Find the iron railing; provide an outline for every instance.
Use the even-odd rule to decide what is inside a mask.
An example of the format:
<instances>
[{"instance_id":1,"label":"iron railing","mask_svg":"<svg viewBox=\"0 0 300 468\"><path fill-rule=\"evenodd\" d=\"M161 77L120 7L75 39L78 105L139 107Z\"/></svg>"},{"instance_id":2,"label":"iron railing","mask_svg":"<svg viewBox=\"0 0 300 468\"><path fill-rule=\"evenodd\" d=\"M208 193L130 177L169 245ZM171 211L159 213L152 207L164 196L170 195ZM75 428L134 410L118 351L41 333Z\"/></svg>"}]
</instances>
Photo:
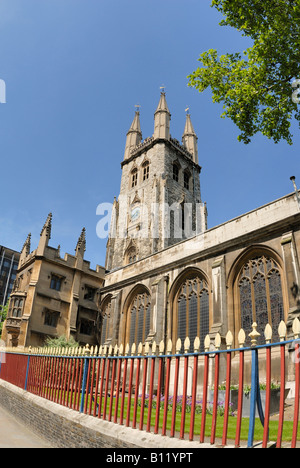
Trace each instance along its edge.
<instances>
[{"instance_id":1,"label":"iron railing","mask_svg":"<svg viewBox=\"0 0 300 468\"><path fill-rule=\"evenodd\" d=\"M266 448L272 439L277 448L282 446L283 441L293 448L297 446L298 436L300 371L299 354L300 321L295 319L293 325L293 340L286 340L286 325L282 321L279 327L280 342L271 344L272 330L268 324L265 330L265 344L257 345L258 334L255 323L251 335L251 346L245 347L246 335L242 329L238 336L239 348L233 348L233 335L229 331L226 337L226 345L222 347L221 338L218 333L213 341L207 336L204 343L205 351L200 353L200 340L196 337L192 353L189 338L185 340L183 354L181 341L177 340L174 351L172 340L168 341L166 348L163 341L157 346L155 342L151 344L126 346L125 353L123 346L92 348L44 348L26 349L22 352L16 348L0 350L0 378L40 397L93 417L140 430L191 441L198 439L200 444L207 442L215 444L253 447L256 442L255 430L259 425L262 430L260 439L261 447ZM280 401L275 433L270 431L270 412L273 352L279 348L280 373ZM293 345L295 383L293 421L285 421L287 349ZM250 418L243 417L243 409L246 355L251 362ZM231 391L233 360L238 368L236 377L238 394L236 412L231 416ZM261 400L259 366L260 360L264 360L266 396L264 409ZM221 374L225 375L225 395L222 402L222 413L220 417L219 387ZM247 425L247 441L243 429ZM212 402L209 396L213 387Z\"/></svg>"}]
</instances>

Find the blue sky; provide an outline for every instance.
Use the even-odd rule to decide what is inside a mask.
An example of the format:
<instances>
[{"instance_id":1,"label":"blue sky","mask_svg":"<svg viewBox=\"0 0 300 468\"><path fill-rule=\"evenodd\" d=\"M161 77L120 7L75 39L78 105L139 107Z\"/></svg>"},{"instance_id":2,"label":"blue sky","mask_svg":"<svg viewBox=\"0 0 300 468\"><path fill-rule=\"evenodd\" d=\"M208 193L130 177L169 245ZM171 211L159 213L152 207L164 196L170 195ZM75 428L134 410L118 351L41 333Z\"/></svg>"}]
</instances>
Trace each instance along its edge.
<instances>
[{"instance_id":1,"label":"blue sky","mask_svg":"<svg viewBox=\"0 0 300 468\"><path fill-rule=\"evenodd\" d=\"M193 124L199 139L199 162L202 167L201 180L202 199L208 203L208 224L210 228L294 191L289 177L294 174L300 187L299 130L294 126L295 144L291 147L283 142L277 145L258 134L248 146L237 141L238 131L231 122L220 118L221 106L212 103L210 90L202 94L187 86L187 75L197 68L200 53L214 47L221 53L240 51L250 44L235 30L218 26L221 16L210 5L210 0L0 0L0 79L4 79L7 87L6 104L0 104L0 175L2 195L0 199L0 244L17 250L21 249L28 233L32 232L32 248L36 248L40 232L49 212L53 212L53 230L50 244L54 247L61 245L61 251L73 254L82 226L87 228L87 257L92 266L104 264L106 241L96 236L96 225L100 218L95 214L98 204L111 202L119 194L121 171L126 135L132 121L136 104L141 104L141 125L144 138L153 135L153 118L159 99L161 85L165 85L168 105L172 115L171 135L181 141L185 120L185 108L189 106Z\"/></svg>"}]
</instances>

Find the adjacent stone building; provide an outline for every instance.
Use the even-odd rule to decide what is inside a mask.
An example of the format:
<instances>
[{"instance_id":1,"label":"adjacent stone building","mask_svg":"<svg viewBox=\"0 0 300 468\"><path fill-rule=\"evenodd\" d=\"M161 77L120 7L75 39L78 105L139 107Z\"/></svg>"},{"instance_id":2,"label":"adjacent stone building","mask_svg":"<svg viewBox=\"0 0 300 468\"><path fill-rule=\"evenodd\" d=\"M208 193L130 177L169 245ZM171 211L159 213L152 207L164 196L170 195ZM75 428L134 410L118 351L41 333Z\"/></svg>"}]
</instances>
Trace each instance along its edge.
<instances>
[{"instance_id":1,"label":"adjacent stone building","mask_svg":"<svg viewBox=\"0 0 300 468\"><path fill-rule=\"evenodd\" d=\"M49 214L40 236L40 240L36 250L31 251L31 236L29 235L21 252L16 278L11 295L8 316L3 328L2 340L9 346L27 347L32 346L43 346L47 337L57 337L63 335L68 339L72 336L78 343L93 345L98 344L97 326L99 293L104 281L104 268L97 266L95 270L91 270L89 262L84 259L84 254L86 247L86 234L84 228L78 240L74 255L67 254L62 259L60 255L60 248L56 249L48 245L51 236L52 222L52 214Z\"/></svg>"}]
</instances>

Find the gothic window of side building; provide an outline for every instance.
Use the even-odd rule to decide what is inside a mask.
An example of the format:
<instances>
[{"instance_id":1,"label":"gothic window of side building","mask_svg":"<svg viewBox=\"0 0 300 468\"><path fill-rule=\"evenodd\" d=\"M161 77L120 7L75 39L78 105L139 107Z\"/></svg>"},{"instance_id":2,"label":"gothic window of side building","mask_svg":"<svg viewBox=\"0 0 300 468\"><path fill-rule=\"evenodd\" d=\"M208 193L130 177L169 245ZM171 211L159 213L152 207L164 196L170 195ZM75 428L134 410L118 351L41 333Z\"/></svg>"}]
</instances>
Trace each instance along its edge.
<instances>
[{"instance_id":1,"label":"gothic window of side building","mask_svg":"<svg viewBox=\"0 0 300 468\"><path fill-rule=\"evenodd\" d=\"M129 344L130 350L133 343L135 343L137 347L141 343L145 342L150 331L150 324L151 302L150 294L146 291L140 291L134 296L130 302L127 313L125 345Z\"/></svg>"},{"instance_id":2,"label":"gothic window of side building","mask_svg":"<svg viewBox=\"0 0 300 468\"><path fill-rule=\"evenodd\" d=\"M80 324L80 334L82 334L90 336L93 334L94 330L94 322L90 320L86 319L81 319Z\"/></svg>"},{"instance_id":3,"label":"gothic window of side building","mask_svg":"<svg viewBox=\"0 0 300 468\"><path fill-rule=\"evenodd\" d=\"M54 274L52 274L51 277L50 288L54 290L59 291L61 290L62 282L63 278L61 276Z\"/></svg>"},{"instance_id":4,"label":"gothic window of side building","mask_svg":"<svg viewBox=\"0 0 300 468\"><path fill-rule=\"evenodd\" d=\"M57 312L46 309L45 308L44 315L45 313L44 324L45 325L55 328L57 327L59 316L60 314Z\"/></svg>"},{"instance_id":5,"label":"gothic window of side building","mask_svg":"<svg viewBox=\"0 0 300 468\"><path fill-rule=\"evenodd\" d=\"M279 341L278 331L278 327L281 321L284 320L284 309L282 285L282 279L279 265L273 258L263 255L259 255L250 259L244 263L237 278L237 283L240 314L240 326L245 330L247 337L252 329L253 322L256 322L258 326L257 330L261 335L258 340L259 344L264 344L264 330L267 323L271 325L273 332L273 342Z\"/></svg>"},{"instance_id":6,"label":"gothic window of side building","mask_svg":"<svg viewBox=\"0 0 300 468\"><path fill-rule=\"evenodd\" d=\"M13 307L12 312L12 317L17 318L18 318L22 317L24 301L23 299L16 298L18 299L14 299Z\"/></svg>"},{"instance_id":7,"label":"gothic window of side building","mask_svg":"<svg viewBox=\"0 0 300 468\"><path fill-rule=\"evenodd\" d=\"M180 338L182 343L182 351L185 338L189 336L192 350L193 348L194 341L197 336L200 338L201 346L200 351L204 351L204 341L205 337L209 332L209 293L207 283L201 275L190 273L183 281L177 290L173 304L173 343L176 343L177 339Z\"/></svg>"},{"instance_id":8,"label":"gothic window of side building","mask_svg":"<svg viewBox=\"0 0 300 468\"><path fill-rule=\"evenodd\" d=\"M95 296L97 291L97 289L92 287L86 286L85 289L84 299L88 301L93 301L95 300Z\"/></svg>"}]
</instances>

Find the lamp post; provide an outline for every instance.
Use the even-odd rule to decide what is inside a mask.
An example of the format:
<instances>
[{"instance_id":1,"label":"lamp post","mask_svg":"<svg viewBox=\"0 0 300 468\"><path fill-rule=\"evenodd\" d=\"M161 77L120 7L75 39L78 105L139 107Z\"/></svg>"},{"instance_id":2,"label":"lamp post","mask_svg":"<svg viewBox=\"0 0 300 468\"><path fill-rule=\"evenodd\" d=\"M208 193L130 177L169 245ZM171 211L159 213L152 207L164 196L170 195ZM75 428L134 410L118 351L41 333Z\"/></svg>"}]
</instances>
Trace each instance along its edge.
<instances>
[{"instance_id":1,"label":"lamp post","mask_svg":"<svg viewBox=\"0 0 300 468\"><path fill-rule=\"evenodd\" d=\"M299 194L295 181L295 176L291 176L290 179L292 181L296 195L297 200L299 208L300 210L300 199Z\"/></svg>"},{"instance_id":2,"label":"lamp post","mask_svg":"<svg viewBox=\"0 0 300 468\"><path fill-rule=\"evenodd\" d=\"M297 179L295 178L297 177L294 176L290 177L290 179L293 183L295 191L298 204L300 210L300 199L298 190L295 180Z\"/></svg>"}]
</instances>

